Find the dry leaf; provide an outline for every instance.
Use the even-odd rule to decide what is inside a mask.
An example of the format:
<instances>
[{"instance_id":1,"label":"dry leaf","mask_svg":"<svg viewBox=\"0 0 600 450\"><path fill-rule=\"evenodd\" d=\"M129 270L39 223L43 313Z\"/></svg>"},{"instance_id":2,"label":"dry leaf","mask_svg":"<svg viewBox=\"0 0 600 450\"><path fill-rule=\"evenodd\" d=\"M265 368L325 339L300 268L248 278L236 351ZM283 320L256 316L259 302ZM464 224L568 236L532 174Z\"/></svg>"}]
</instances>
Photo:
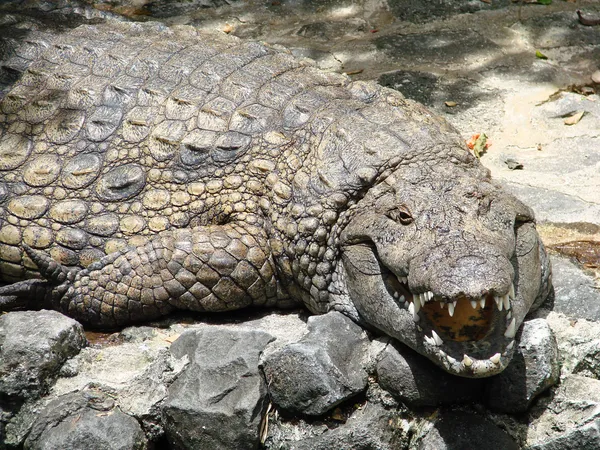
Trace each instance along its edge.
<instances>
[{"instance_id":1,"label":"dry leaf","mask_svg":"<svg viewBox=\"0 0 600 450\"><path fill-rule=\"evenodd\" d=\"M510 170L518 170L523 169L523 164L512 158L508 158L503 162L505 162Z\"/></svg>"},{"instance_id":2,"label":"dry leaf","mask_svg":"<svg viewBox=\"0 0 600 450\"><path fill-rule=\"evenodd\" d=\"M577 113L576 113L569 117L565 118L564 123L566 125L574 125L578 123L581 119L585 113L585 111L581 111Z\"/></svg>"},{"instance_id":3,"label":"dry leaf","mask_svg":"<svg viewBox=\"0 0 600 450\"><path fill-rule=\"evenodd\" d=\"M234 29L233 25L227 24L223 27L222 31L227 34L231 33Z\"/></svg>"},{"instance_id":4,"label":"dry leaf","mask_svg":"<svg viewBox=\"0 0 600 450\"><path fill-rule=\"evenodd\" d=\"M537 144L537 149L538 151L542 151L543 149L542 144Z\"/></svg>"},{"instance_id":5,"label":"dry leaf","mask_svg":"<svg viewBox=\"0 0 600 450\"><path fill-rule=\"evenodd\" d=\"M445 102L444 102L447 107L453 107L457 106L457 103L453 101L447 101Z\"/></svg>"},{"instance_id":6,"label":"dry leaf","mask_svg":"<svg viewBox=\"0 0 600 450\"><path fill-rule=\"evenodd\" d=\"M364 69L359 69L355 70L346 72L346 75L356 75L362 73Z\"/></svg>"},{"instance_id":7,"label":"dry leaf","mask_svg":"<svg viewBox=\"0 0 600 450\"><path fill-rule=\"evenodd\" d=\"M600 25L600 19L597 19L587 18L583 16L581 11L577 9L577 13L579 20L580 23L585 26L593 26Z\"/></svg>"},{"instance_id":8,"label":"dry leaf","mask_svg":"<svg viewBox=\"0 0 600 450\"><path fill-rule=\"evenodd\" d=\"M346 419L342 412L343 411L339 408L335 408L331 415L331 418L334 420L344 422L346 421Z\"/></svg>"},{"instance_id":9,"label":"dry leaf","mask_svg":"<svg viewBox=\"0 0 600 450\"><path fill-rule=\"evenodd\" d=\"M487 4L491 4L492 3L491 0L479 0L482 2Z\"/></svg>"},{"instance_id":10,"label":"dry leaf","mask_svg":"<svg viewBox=\"0 0 600 450\"><path fill-rule=\"evenodd\" d=\"M536 50L535 54L538 59L548 60L548 57L542 53L538 50Z\"/></svg>"}]
</instances>

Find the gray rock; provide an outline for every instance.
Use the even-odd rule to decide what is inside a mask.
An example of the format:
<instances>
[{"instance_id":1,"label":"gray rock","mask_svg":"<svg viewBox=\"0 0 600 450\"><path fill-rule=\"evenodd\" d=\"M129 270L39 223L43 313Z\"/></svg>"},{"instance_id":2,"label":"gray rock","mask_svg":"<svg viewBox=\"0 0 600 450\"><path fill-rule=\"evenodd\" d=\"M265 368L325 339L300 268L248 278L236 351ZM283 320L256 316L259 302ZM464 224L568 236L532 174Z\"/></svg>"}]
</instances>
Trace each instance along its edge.
<instances>
[{"instance_id":1,"label":"gray rock","mask_svg":"<svg viewBox=\"0 0 600 450\"><path fill-rule=\"evenodd\" d=\"M431 428L425 427L411 443L411 448L422 450L453 450L486 449L519 450L519 446L508 434L491 422L478 415L461 411L445 411L436 417L434 424Z\"/></svg>"},{"instance_id":2,"label":"gray rock","mask_svg":"<svg viewBox=\"0 0 600 450\"><path fill-rule=\"evenodd\" d=\"M163 411L163 423L169 443L176 449L253 449L259 446L259 426L268 404L266 384L258 369L259 355L274 337L264 332L205 327L199 330L186 331L171 345L171 352L177 358L187 357L191 362L170 387Z\"/></svg>"},{"instance_id":3,"label":"gray rock","mask_svg":"<svg viewBox=\"0 0 600 450\"><path fill-rule=\"evenodd\" d=\"M313 316L308 319L308 333L299 342L290 344L264 359L263 368L269 387L269 391L273 402L282 408L291 412L312 415L321 415L339 404L364 390L367 383L367 373L365 369L368 339L364 330L339 312L331 312L321 316Z\"/></svg>"},{"instance_id":4,"label":"gray rock","mask_svg":"<svg viewBox=\"0 0 600 450\"><path fill-rule=\"evenodd\" d=\"M573 373L596 379L600 379L600 340L596 339L587 346L584 353L579 361L573 369Z\"/></svg>"},{"instance_id":5,"label":"gray rock","mask_svg":"<svg viewBox=\"0 0 600 450\"><path fill-rule=\"evenodd\" d=\"M599 369L599 365L595 363L600 345L600 323L581 319L573 319L561 313L557 313L553 311L546 311L542 309L539 312L541 317L545 317L553 331L556 337L558 345L561 364L561 377L564 378L574 373L592 378L596 378Z\"/></svg>"},{"instance_id":6,"label":"gray rock","mask_svg":"<svg viewBox=\"0 0 600 450\"><path fill-rule=\"evenodd\" d=\"M413 407L430 406L445 404L475 401L479 399L483 391L483 380L463 378L448 374L426 359L407 348L401 346L388 345L381 355L376 367L379 384L397 399L404 403Z\"/></svg>"},{"instance_id":7,"label":"gray rock","mask_svg":"<svg viewBox=\"0 0 600 450\"><path fill-rule=\"evenodd\" d=\"M530 414L530 421L527 432L527 450L595 450L600 448L600 381L593 379L574 375L565 379L555 393L553 398L533 408Z\"/></svg>"},{"instance_id":8,"label":"gray rock","mask_svg":"<svg viewBox=\"0 0 600 450\"><path fill-rule=\"evenodd\" d=\"M581 318L593 321L600 321L600 290L596 287L596 283L593 277L587 274L574 264L568 259L551 255L551 261L553 268L553 281L555 293L554 298L554 311L561 313L573 318Z\"/></svg>"},{"instance_id":9,"label":"gray rock","mask_svg":"<svg viewBox=\"0 0 600 450\"><path fill-rule=\"evenodd\" d=\"M509 413L518 413L526 411L537 396L558 382L560 374L560 366L558 348L554 334L545 319L539 318L525 322L517 340L518 344L510 365L500 374L486 381L486 397L487 403L492 409Z\"/></svg>"},{"instance_id":10,"label":"gray rock","mask_svg":"<svg viewBox=\"0 0 600 450\"><path fill-rule=\"evenodd\" d=\"M0 395L22 399L34 398L45 392L65 361L79 352L87 343L82 326L74 320L54 311L43 311L34 311L13 312L0 316Z\"/></svg>"},{"instance_id":11,"label":"gray rock","mask_svg":"<svg viewBox=\"0 0 600 450\"><path fill-rule=\"evenodd\" d=\"M89 390L65 395L49 403L36 420L23 448L30 450L48 450L61 449L84 450L92 449L113 450L143 450L147 448L147 441L139 424L135 419L121 412L110 395L98 390Z\"/></svg>"},{"instance_id":12,"label":"gray rock","mask_svg":"<svg viewBox=\"0 0 600 450\"><path fill-rule=\"evenodd\" d=\"M408 441L403 429L399 425L395 414L376 404L367 404L352 415L346 423L334 429L329 430L318 436L288 443L289 450L328 450L333 449L356 450L393 450L407 447ZM282 448L273 444L268 448Z\"/></svg>"},{"instance_id":13,"label":"gray rock","mask_svg":"<svg viewBox=\"0 0 600 450\"><path fill-rule=\"evenodd\" d=\"M181 363L173 357L166 348L156 354L155 358L142 373L137 376L121 390L118 392L119 404L122 411L136 418L141 424L148 438L152 440L158 439L164 432L162 421L161 404L168 394L168 387L176 376L183 370Z\"/></svg>"}]
</instances>

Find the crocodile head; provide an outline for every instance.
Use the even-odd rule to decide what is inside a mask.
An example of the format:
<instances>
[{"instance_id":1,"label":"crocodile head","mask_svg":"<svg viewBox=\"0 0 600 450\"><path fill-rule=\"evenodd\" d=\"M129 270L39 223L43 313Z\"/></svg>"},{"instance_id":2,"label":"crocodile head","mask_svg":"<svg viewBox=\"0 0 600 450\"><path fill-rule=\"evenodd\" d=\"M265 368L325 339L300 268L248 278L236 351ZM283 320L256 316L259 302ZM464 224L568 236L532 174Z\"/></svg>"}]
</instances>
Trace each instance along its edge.
<instances>
[{"instance_id":1,"label":"crocodile head","mask_svg":"<svg viewBox=\"0 0 600 450\"><path fill-rule=\"evenodd\" d=\"M515 335L526 315L548 283L549 271L544 250L535 228L532 211L522 203L493 184L482 168L475 169L479 174L468 173L460 174L448 163L425 168L403 167L371 190L357 206L341 236L342 257L337 274L360 320L409 346L449 372L465 377L484 377L500 373L512 359Z\"/></svg>"}]
</instances>

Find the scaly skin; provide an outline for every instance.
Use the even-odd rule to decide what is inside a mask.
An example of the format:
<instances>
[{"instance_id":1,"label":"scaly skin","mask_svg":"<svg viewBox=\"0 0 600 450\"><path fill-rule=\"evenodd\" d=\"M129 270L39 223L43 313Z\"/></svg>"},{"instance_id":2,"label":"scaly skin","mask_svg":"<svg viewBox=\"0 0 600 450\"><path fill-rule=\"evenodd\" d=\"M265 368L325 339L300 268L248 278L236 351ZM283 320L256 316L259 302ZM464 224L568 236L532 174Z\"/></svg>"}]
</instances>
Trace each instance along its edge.
<instances>
[{"instance_id":1,"label":"scaly skin","mask_svg":"<svg viewBox=\"0 0 600 450\"><path fill-rule=\"evenodd\" d=\"M227 311L255 305L285 306L302 301L314 314L337 310L414 348L453 374L476 377L499 373L511 359L515 333L528 311L542 301L549 289L549 267L529 209L495 185L479 162L468 153L458 133L443 120L394 91L366 82L352 82L345 76L322 72L278 48L221 35L199 33L189 28L169 29L153 25L110 23L52 35L34 30L19 40L5 39L0 116L0 277L7 285L0 288L0 309L52 307L94 327L114 327L156 318L174 310Z\"/></svg>"}]
</instances>

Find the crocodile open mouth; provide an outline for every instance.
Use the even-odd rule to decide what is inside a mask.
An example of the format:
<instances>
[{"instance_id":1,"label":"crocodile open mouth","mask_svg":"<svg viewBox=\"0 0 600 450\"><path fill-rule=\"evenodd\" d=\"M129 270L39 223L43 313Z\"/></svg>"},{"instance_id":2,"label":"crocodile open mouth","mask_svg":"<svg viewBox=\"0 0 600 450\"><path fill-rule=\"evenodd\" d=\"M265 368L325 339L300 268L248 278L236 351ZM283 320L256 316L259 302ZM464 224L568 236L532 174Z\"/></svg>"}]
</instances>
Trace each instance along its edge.
<instances>
[{"instance_id":1,"label":"crocodile open mouth","mask_svg":"<svg viewBox=\"0 0 600 450\"><path fill-rule=\"evenodd\" d=\"M484 289L480 295L474 297L461 292L451 295L426 286L415 273L412 277L409 271L393 270L383 262L387 258L379 256L375 246L363 243L344 246L342 276L346 281L352 299L362 320L421 353L450 373L467 377L484 377L499 373L510 363L514 349L514 340L521 314L512 309L519 305L513 301L519 297L518 287L509 282L505 284L490 281L488 289ZM436 283L454 285L469 280L456 279L453 283Z\"/></svg>"},{"instance_id":2,"label":"crocodile open mouth","mask_svg":"<svg viewBox=\"0 0 600 450\"><path fill-rule=\"evenodd\" d=\"M390 271L384 268L382 278L387 291L398 305L412 315L412 319L422 336L422 349L454 372L458 373L480 375L501 370L510 359L516 332L516 322L512 312L512 300L516 297L513 284L505 295L484 294L475 299L462 294L455 297L449 298L431 291L414 292L410 289L407 276L397 276Z\"/></svg>"}]
</instances>

